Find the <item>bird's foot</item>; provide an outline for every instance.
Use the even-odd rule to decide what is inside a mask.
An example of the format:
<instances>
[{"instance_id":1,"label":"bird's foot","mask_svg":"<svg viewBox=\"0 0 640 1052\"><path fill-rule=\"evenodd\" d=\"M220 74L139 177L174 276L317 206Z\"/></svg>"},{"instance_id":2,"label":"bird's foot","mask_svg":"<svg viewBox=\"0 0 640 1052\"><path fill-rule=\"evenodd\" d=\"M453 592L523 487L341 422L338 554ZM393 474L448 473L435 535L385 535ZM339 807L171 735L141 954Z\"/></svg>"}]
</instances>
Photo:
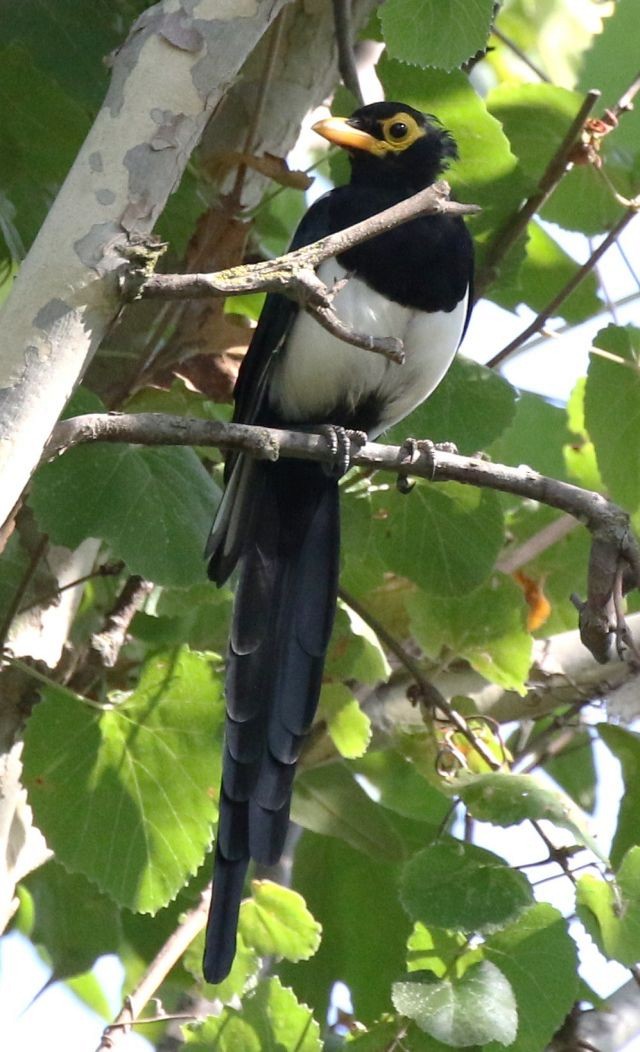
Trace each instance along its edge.
<instances>
[{"instance_id":1,"label":"bird's foot","mask_svg":"<svg viewBox=\"0 0 640 1052\"><path fill-rule=\"evenodd\" d=\"M403 494L408 494L415 487L415 481L408 477L409 469L416 461L421 453L426 453L433 463L433 455L435 451L458 454L457 446L450 442L434 443L430 440L417 440L413 438L406 438L400 447L400 468L396 480L396 489Z\"/></svg>"},{"instance_id":2,"label":"bird's foot","mask_svg":"<svg viewBox=\"0 0 640 1052\"><path fill-rule=\"evenodd\" d=\"M415 487L415 481L409 478L406 472L415 462L419 454L419 441L410 437L404 440L400 448L400 461L401 469L398 473L396 479L396 487L399 493L406 495Z\"/></svg>"},{"instance_id":3,"label":"bird's foot","mask_svg":"<svg viewBox=\"0 0 640 1052\"><path fill-rule=\"evenodd\" d=\"M360 447L368 441L368 435L363 431L348 429L333 425L322 425L316 429L327 441L333 458L333 462L323 464L323 470L331 477L340 478L348 471L351 465L351 443Z\"/></svg>"}]
</instances>

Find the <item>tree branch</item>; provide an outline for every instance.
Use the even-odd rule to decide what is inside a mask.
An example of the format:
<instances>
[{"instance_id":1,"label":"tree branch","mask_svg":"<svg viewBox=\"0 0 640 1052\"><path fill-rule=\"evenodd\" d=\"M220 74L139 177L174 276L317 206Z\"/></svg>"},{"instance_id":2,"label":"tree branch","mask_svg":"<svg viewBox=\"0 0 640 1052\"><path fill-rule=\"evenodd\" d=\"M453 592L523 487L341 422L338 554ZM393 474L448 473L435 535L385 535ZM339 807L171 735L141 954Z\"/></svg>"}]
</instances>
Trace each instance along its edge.
<instances>
[{"instance_id":1,"label":"tree branch","mask_svg":"<svg viewBox=\"0 0 640 1052\"><path fill-rule=\"evenodd\" d=\"M211 274L147 274L142 268L131 271L123 278L123 292L126 299L153 298L173 299L239 295L257 291L282 293L299 302L326 328L343 341L383 355L398 363L403 361L401 342L395 338L378 338L348 330L333 311L332 300L335 290L328 289L313 271L323 261L417 217L432 214L474 215L480 210L478 206L449 201L449 185L443 181L432 186L378 214L309 245L272 260L230 268Z\"/></svg>"},{"instance_id":2,"label":"tree branch","mask_svg":"<svg viewBox=\"0 0 640 1052\"><path fill-rule=\"evenodd\" d=\"M476 298L480 298L495 277L497 266L524 231L533 215L540 209L563 177L567 169L573 149L581 137L585 121L602 93L596 90L590 90L587 94L580 108L542 176L535 191L497 234L487 251L483 268L476 281Z\"/></svg>"},{"instance_id":3,"label":"tree branch","mask_svg":"<svg viewBox=\"0 0 640 1052\"><path fill-rule=\"evenodd\" d=\"M140 575L131 575L125 583L112 608L105 617L103 625L99 631L92 634L90 642L92 652L98 655L98 659L103 666L110 668L114 667L126 638L132 620L153 588L153 584L145 580Z\"/></svg>"},{"instance_id":4,"label":"tree branch","mask_svg":"<svg viewBox=\"0 0 640 1052\"><path fill-rule=\"evenodd\" d=\"M351 28L351 0L332 0L332 4L335 24L339 71L344 85L351 93L360 105L364 104L365 100L363 96L358 74L353 48L353 36Z\"/></svg>"},{"instance_id":5,"label":"tree branch","mask_svg":"<svg viewBox=\"0 0 640 1052\"><path fill-rule=\"evenodd\" d=\"M587 600L580 607L580 623L583 642L599 662L608 661L612 633L623 639L624 625L620 620L616 596L621 571L637 586L640 581L640 550L631 532L627 513L597 493L544 476L526 466L511 467L438 449L429 441L417 442L412 458L407 459L406 448L375 443L351 444L351 464L392 471L404 477L409 474L436 482L453 481L510 493L548 505L569 514L587 526L592 535L592 551L589 568ZM72 446L93 441L124 442L147 445L187 445L210 446L241 451L261 459L276 461L280 456L330 463L334 458L326 438L322 435L237 424L227 424L159 414L91 414L59 422L45 450L45 459L51 459Z\"/></svg>"},{"instance_id":6,"label":"tree branch","mask_svg":"<svg viewBox=\"0 0 640 1052\"><path fill-rule=\"evenodd\" d=\"M131 1026L137 1022L141 1013L148 1002L153 996L170 971L205 925L209 907L211 892L211 884L205 890L198 905L186 915L178 927L167 940L142 976L132 993L127 997L123 1007L111 1024L106 1027L96 1052L111 1052L121 1040L125 1038Z\"/></svg>"},{"instance_id":7,"label":"tree branch","mask_svg":"<svg viewBox=\"0 0 640 1052\"><path fill-rule=\"evenodd\" d=\"M626 210L607 236L584 264L576 271L565 285L550 302L537 316L530 325L487 362L488 367L495 368L508 357L521 347L531 337L541 330L550 317L554 315L562 304L592 270L600 259L617 239L624 229L638 213L638 207L634 205Z\"/></svg>"},{"instance_id":8,"label":"tree branch","mask_svg":"<svg viewBox=\"0 0 640 1052\"><path fill-rule=\"evenodd\" d=\"M419 662L412 657L405 648L370 611L342 587L339 593L344 602L354 610L373 630L381 641L407 670L413 680L419 694L419 701L428 708L432 714L436 709L460 732L491 770L499 769L500 764L482 740L475 735L462 715L449 702L427 677L421 668Z\"/></svg>"}]
</instances>

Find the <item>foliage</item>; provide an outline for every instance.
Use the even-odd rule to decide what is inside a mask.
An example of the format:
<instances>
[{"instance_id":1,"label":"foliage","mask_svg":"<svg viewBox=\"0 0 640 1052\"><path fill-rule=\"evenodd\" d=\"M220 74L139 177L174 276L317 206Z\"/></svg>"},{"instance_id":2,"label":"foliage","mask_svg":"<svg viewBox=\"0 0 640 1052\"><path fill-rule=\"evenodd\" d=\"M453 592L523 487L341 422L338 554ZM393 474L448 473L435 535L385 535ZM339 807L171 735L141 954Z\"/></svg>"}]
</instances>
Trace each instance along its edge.
<instances>
[{"instance_id":1,"label":"foliage","mask_svg":"<svg viewBox=\"0 0 640 1052\"><path fill-rule=\"evenodd\" d=\"M507 495L456 485L419 482L407 497L380 473L347 477L343 489L343 590L312 745L297 779L291 815L300 828L292 860L292 891L264 879L254 880L242 905L237 958L227 981L203 992L219 1001L220 1012L182 1029L187 1048L226 1050L320 1050L332 983L340 979L351 988L355 1018L339 1018L324 1048L431 1050L475 1045L538 1052L546 1047L579 997L575 942L567 920L533 888L535 870L508 865L510 828L525 822L532 828L531 864L538 862L539 822L554 842L563 830L566 862L579 850L595 867L577 881L576 912L601 954L629 966L640 960L640 737L623 727L601 726L600 739L622 765L625 790L609 860L592 835L585 814L601 791L593 761L593 732L581 715L580 696L529 709L534 643L577 625L570 594L585 595L589 537L578 527L524 562L529 589L501 568L503 558L556 521L556 511ZM76 996L105 1009L91 969L99 956L116 951L124 964L127 992L199 897L211 871L208 854L215 830L223 716L223 659L231 596L206 582L202 553L219 489L216 450L88 444L39 469L0 566L0 620L26 615L56 591L55 578L40 558L47 545L72 549L92 537L101 543L98 564L115 563L114 571L88 581L59 667L27 669L24 780L33 817L56 857L23 880L15 923L50 963L55 980L74 979ZM600 87L610 107L628 85L638 63L631 0L620 0L603 25L593 0L505 3L496 25L549 76L542 82L490 29L493 0L386 0L364 33L387 43L376 69L386 95L437 114L457 138L461 156L447 174L457 198L483 206L471 223L487 299L506 309L539 312L578 272L565 232L600 236L623 214L615 193L638 193L638 108L601 142L602 167L575 165L504 254L485 268L496 240L537 185L591 86ZM460 357L432 398L386 437L424 436L607 493L640 524L640 329L598 321L604 303L593 273L561 303L556 315L570 326L589 322L590 362L567 407L516 389L494 370ZM100 104L109 79L100 58L114 49L144 5L141 0L24 0L7 8L0 58L0 300L34 238ZM415 705L411 717L379 716L386 690L403 696L413 680L397 657L402 648L426 679L464 671L470 696L452 699L500 768L492 772L456 728ZM124 352L145 362L152 348L170 349L177 316L168 311L149 336L133 306L74 397L68 414L112 408L112 383ZM195 374L165 362L142 390L130 383L115 408L225 418ZM184 256L200 212L215 207L211 181L196 158L159 224L176 260ZM305 205L301 191L270 183L252 217L250 251L283 249ZM98 662L93 640L134 574L153 585L113 665ZM165 1008L202 992L200 935L159 989ZM497 722L482 719L481 692L504 702L503 712L531 714L531 738L505 744ZM492 851L464 839L458 817L463 810L471 826L493 827ZM256 299L234 300L229 319L255 320ZM533 755L535 770L513 774L510 761ZM468 74L461 68L487 45L493 49ZM485 332L485 359L500 349Z\"/></svg>"}]
</instances>

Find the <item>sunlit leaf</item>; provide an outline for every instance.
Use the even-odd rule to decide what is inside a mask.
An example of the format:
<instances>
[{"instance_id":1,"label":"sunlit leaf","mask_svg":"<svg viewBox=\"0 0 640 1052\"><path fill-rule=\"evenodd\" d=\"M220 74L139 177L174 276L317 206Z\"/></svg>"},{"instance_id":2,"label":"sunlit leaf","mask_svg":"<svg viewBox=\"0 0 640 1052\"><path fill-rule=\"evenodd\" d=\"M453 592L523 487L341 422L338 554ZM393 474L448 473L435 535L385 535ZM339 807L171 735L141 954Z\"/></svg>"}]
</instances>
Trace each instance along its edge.
<instances>
[{"instance_id":1,"label":"sunlit leaf","mask_svg":"<svg viewBox=\"0 0 640 1052\"><path fill-rule=\"evenodd\" d=\"M36 820L61 863L74 872L83 873L120 904L137 911L153 913L170 901L201 863L210 841L219 771L214 742L220 734L223 715L220 679L213 658L184 649L149 658L135 692L113 698L111 707L92 706L62 688L47 687L29 722L25 737L24 776Z\"/></svg>"},{"instance_id":2,"label":"sunlit leaf","mask_svg":"<svg viewBox=\"0 0 640 1052\"><path fill-rule=\"evenodd\" d=\"M424 924L470 932L477 931L491 931L503 926L524 910L532 900L532 889L524 875L509 868L501 858L490 852L471 844L451 841L433 844L418 853L404 867L400 891L401 901L411 918Z\"/></svg>"},{"instance_id":3,"label":"sunlit leaf","mask_svg":"<svg viewBox=\"0 0 640 1052\"><path fill-rule=\"evenodd\" d=\"M394 983L392 991L393 1004L398 1011L415 1020L422 1029L439 1040L455 1047L464 1047L496 1041L503 1045L510 1045L515 1038L518 1022L516 1003L510 983L499 969L488 960L472 965L460 979L438 979L430 972L412 973L410 979Z\"/></svg>"}]
</instances>

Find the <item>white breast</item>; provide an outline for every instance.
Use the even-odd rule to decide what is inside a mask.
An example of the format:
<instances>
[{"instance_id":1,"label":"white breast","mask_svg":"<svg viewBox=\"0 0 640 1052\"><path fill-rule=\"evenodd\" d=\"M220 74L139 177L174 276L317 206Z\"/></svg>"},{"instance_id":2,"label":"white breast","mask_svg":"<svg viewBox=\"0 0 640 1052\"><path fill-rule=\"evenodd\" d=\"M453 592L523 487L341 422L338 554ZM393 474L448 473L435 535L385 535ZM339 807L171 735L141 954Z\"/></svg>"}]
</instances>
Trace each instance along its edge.
<instances>
[{"instance_id":1,"label":"white breast","mask_svg":"<svg viewBox=\"0 0 640 1052\"><path fill-rule=\"evenodd\" d=\"M305 312L300 312L287 339L286 351L277 358L270 386L270 403L286 420L310 422L330 418L332 407L347 400L353 408L372 395L380 398L384 414L378 427L369 436L373 438L401 419L427 398L444 376L454 356L462 334L467 308L467 295L450 313L417 311L391 302L367 286L361 279L352 276L334 297L334 308L340 319L354 330L376 336L397 336L404 342L405 364L398 365L374 353L346 344L330 334ZM346 277L346 272L334 258L321 263L317 274L329 286Z\"/></svg>"}]
</instances>

